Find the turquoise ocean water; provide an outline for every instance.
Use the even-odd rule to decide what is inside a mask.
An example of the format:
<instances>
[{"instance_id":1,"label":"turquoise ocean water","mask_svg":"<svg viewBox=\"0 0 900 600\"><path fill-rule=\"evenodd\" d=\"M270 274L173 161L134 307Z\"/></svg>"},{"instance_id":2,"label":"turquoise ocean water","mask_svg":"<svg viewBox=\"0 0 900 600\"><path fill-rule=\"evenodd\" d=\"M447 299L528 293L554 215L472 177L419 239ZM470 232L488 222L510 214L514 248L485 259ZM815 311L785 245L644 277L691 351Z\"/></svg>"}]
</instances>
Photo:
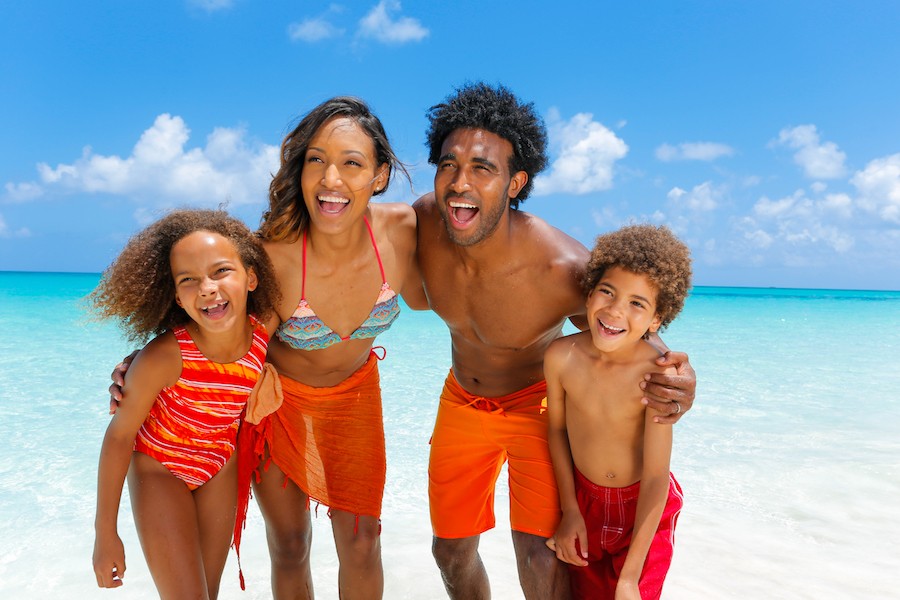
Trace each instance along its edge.
<instances>
[{"instance_id":1,"label":"turquoise ocean water","mask_svg":"<svg viewBox=\"0 0 900 600\"><path fill-rule=\"evenodd\" d=\"M727 598L900 598L900 504L900 336L900 292L871 292L700 287L695 289L683 313L663 336L670 347L688 352L700 378L695 409L676 427L673 470L685 489L686 503L678 528L675 559L662 597L669 599ZM127 548L125 587L111 591L97 590L91 566L97 455L106 423L108 373L129 350L114 327L88 322L79 301L98 282L98 275L0 273L0 589L0 598L156 598L134 531L126 490L120 514L120 532ZM428 444L440 387L449 367L449 338L443 324L432 313L405 310L396 325L378 341L387 348L387 359L381 364L388 452L388 480L384 503L383 544L387 599L434 599L445 597L430 551L426 482ZM240 592L233 556L226 568L221 599L268 599L268 561L261 517L252 505L242 555L249 590ZM509 534L506 490L501 485L497 501L498 528L484 535L481 547L496 599L520 598ZM337 563L324 506L314 521L313 571L318 598L336 598Z\"/></svg>"}]
</instances>

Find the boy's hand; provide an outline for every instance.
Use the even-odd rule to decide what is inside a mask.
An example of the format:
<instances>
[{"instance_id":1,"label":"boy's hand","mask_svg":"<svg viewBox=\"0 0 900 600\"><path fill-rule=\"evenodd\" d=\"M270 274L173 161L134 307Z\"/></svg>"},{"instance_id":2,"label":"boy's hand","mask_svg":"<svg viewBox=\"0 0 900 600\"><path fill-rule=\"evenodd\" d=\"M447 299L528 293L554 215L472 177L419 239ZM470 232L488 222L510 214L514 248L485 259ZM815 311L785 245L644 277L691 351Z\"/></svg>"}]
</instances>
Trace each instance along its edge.
<instances>
[{"instance_id":1,"label":"boy's hand","mask_svg":"<svg viewBox=\"0 0 900 600\"><path fill-rule=\"evenodd\" d=\"M555 552L559 560L577 566L587 566L588 546L587 533L583 517L580 513L574 514L565 512L554 536L546 540L546 545Z\"/></svg>"},{"instance_id":2,"label":"boy's hand","mask_svg":"<svg viewBox=\"0 0 900 600\"><path fill-rule=\"evenodd\" d=\"M662 373L651 373L644 376L644 381L639 383L644 395L642 403L657 411L658 415L654 417L654 422L662 424L675 424L685 412L691 409L694 400L696 387L696 376L686 353L669 351L657 359L656 363L660 366L674 366L676 370L676 375L669 375Z\"/></svg>"},{"instance_id":3,"label":"boy's hand","mask_svg":"<svg viewBox=\"0 0 900 600\"><path fill-rule=\"evenodd\" d=\"M637 581L624 579L620 578L617 583L615 594L615 600L641 600L640 590Z\"/></svg>"},{"instance_id":4,"label":"boy's hand","mask_svg":"<svg viewBox=\"0 0 900 600\"><path fill-rule=\"evenodd\" d=\"M93 565L98 586L102 588L113 588L122 586L126 567L125 562L124 547L118 535L114 534L103 539L98 535L95 541L93 556Z\"/></svg>"},{"instance_id":5,"label":"boy's hand","mask_svg":"<svg viewBox=\"0 0 900 600\"><path fill-rule=\"evenodd\" d=\"M111 379L113 383L108 388L110 394L109 409L109 414L112 415L116 413L119 403L122 398L122 389L124 385L124 380L125 374L138 352L139 351L135 350L118 364L116 366L111 374Z\"/></svg>"}]
</instances>

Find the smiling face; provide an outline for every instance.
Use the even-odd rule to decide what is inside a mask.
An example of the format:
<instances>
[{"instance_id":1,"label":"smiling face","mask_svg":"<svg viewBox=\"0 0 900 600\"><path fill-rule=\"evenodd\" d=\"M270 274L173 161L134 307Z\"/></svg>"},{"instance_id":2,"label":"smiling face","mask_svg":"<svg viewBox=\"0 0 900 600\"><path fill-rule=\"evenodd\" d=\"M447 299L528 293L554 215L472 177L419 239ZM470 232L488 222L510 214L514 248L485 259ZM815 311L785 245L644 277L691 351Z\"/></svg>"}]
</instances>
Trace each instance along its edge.
<instances>
[{"instance_id":1,"label":"smiling face","mask_svg":"<svg viewBox=\"0 0 900 600\"><path fill-rule=\"evenodd\" d=\"M608 268L590 293L587 300L587 315L593 342L596 348L607 353L625 348L640 340L646 333L658 331L660 318L656 311L657 289L648 276L631 272L617 266Z\"/></svg>"},{"instance_id":2,"label":"smiling face","mask_svg":"<svg viewBox=\"0 0 900 600\"><path fill-rule=\"evenodd\" d=\"M219 234L207 231L195 231L174 244L170 253L170 264L176 291L176 303L185 310L190 318L204 330L219 332L246 323L248 293L257 288L257 278L254 270L245 268L235 247L228 239Z\"/></svg>"},{"instance_id":3,"label":"smiling face","mask_svg":"<svg viewBox=\"0 0 900 600\"><path fill-rule=\"evenodd\" d=\"M437 205L450 237L458 245L471 246L484 240L494 232L509 209L509 198L515 198L527 181L527 174L523 171L510 174L509 161L513 151L510 142L493 133L479 129L457 129L450 133L443 142L435 176L434 186Z\"/></svg>"},{"instance_id":4,"label":"smiling face","mask_svg":"<svg viewBox=\"0 0 900 600\"><path fill-rule=\"evenodd\" d=\"M383 188L387 180L388 164L377 164L374 142L354 120L346 117L336 117L324 123L312 138L306 151L300 180L303 198L309 212L312 226L329 229L339 228L355 222L364 214L371 195Z\"/></svg>"}]
</instances>

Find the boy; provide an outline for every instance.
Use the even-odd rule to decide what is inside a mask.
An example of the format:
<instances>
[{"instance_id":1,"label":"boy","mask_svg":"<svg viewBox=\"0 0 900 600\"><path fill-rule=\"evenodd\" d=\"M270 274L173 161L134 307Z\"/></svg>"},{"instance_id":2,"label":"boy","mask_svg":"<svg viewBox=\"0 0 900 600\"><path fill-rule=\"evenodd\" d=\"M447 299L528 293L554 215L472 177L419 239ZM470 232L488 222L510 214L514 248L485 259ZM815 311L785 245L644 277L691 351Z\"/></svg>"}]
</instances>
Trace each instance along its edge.
<instances>
[{"instance_id":1,"label":"boy","mask_svg":"<svg viewBox=\"0 0 900 600\"><path fill-rule=\"evenodd\" d=\"M675 524L682 505L682 491L669 471L673 428L653 422L659 414L641 404L637 383L654 365L659 352L645 341L648 335L668 325L683 306L690 285L691 271L689 249L666 228L635 224L598 238L584 277L589 330L555 340L546 351L544 368L547 384L550 449L563 512L562 522L547 543L569 567L574 598L658 599L671 559Z\"/></svg>"}]
</instances>

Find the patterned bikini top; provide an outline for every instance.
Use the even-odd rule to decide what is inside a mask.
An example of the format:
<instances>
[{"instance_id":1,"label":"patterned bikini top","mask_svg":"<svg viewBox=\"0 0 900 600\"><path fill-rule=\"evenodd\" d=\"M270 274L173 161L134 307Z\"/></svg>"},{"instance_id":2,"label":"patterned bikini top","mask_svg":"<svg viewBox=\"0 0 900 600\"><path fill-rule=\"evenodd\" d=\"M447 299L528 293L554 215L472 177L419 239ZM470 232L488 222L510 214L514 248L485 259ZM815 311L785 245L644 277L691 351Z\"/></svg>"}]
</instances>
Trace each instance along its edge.
<instances>
[{"instance_id":1,"label":"patterned bikini top","mask_svg":"<svg viewBox=\"0 0 900 600\"><path fill-rule=\"evenodd\" d=\"M335 332L320 319L309 305L305 297L306 253L307 233L303 232L302 263L302 280L301 299L293 315L279 326L275 334L278 339L295 349L308 351L325 349L337 343L352 339L366 339L375 337L390 328L400 311L397 295L386 281L384 269L369 221L364 216L364 221L369 233L378 263L382 279L381 289L375 304L369 315L358 328L346 337L342 337Z\"/></svg>"}]
</instances>

